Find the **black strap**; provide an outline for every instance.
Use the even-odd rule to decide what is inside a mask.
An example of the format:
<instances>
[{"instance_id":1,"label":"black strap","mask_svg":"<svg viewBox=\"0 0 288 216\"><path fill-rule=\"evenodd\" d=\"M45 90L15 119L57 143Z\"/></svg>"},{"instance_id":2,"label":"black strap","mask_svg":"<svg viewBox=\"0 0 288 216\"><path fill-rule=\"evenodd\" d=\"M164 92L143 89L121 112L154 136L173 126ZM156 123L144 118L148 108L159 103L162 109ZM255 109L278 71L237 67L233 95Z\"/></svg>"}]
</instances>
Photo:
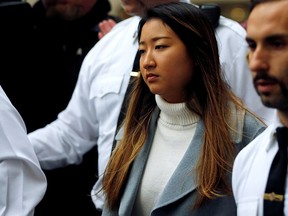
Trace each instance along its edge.
<instances>
[{"instance_id":1,"label":"black strap","mask_svg":"<svg viewBox=\"0 0 288 216\"><path fill-rule=\"evenodd\" d=\"M201 10L208 18L212 24L215 29L219 24L219 19L221 14L221 10L219 6L217 4L209 3L208 4L204 4L199 6L199 7Z\"/></svg>"},{"instance_id":2,"label":"black strap","mask_svg":"<svg viewBox=\"0 0 288 216\"><path fill-rule=\"evenodd\" d=\"M124 96L124 100L123 100L120 112L117 123L117 132L119 129L119 127L124 119L128 106L127 99L128 101L128 95L131 91L132 87L132 83L134 82L135 75L134 77L133 74L130 74L130 78L128 86ZM134 59L132 72L138 72L140 69L139 61L140 57L140 53L137 50L137 52Z\"/></svg>"},{"instance_id":3,"label":"black strap","mask_svg":"<svg viewBox=\"0 0 288 216\"><path fill-rule=\"evenodd\" d=\"M123 121L128 107L128 100L129 96L128 96L130 93L134 82L136 77L131 74L130 73L130 78L128 86L126 91L124 97L121 108L117 123L116 131L115 135L116 135L120 128L119 128ZM140 70L139 59L140 61L140 54L138 50L137 51L134 59L132 72L139 72ZM116 145L117 141L114 137L112 148L112 149L111 153L113 151Z\"/></svg>"}]
</instances>

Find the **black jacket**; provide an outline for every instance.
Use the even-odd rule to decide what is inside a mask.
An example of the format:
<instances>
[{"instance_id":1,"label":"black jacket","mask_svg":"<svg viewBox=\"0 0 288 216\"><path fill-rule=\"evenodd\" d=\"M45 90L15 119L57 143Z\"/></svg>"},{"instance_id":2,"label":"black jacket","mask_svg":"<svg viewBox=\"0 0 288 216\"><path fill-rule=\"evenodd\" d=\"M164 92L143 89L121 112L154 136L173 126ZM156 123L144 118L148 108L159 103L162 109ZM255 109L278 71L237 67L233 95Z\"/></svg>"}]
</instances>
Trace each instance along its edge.
<instances>
[{"instance_id":1,"label":"black jacket","mask_svg":"<svg viewBox=\"0 0 288 216\"><path fill-rule=\"evenodd\" d=\"M119 19L109 16L110 5L108 0L98 0L91 11L83 17L74 21L62 21L58 19L48 19L45 15L45 9L40 0L32 7L28 4L21 1L12 1L0 2L0 27L1 31L0 44L0 84L12 102L23 118L29 132L44 126L53 121L62 110L67 106L73 91L83 59L88 52L98 41L98 23L103 20L109 18L119 21ZM60 215L83 216L98 215L89 193L97 179L97 151L96 147L85 155L82 164L70 166L50 171L45 170L48 182L48 187L44 198L36 208L34 216L56 216Z\"/></svg>"}]
</instances>

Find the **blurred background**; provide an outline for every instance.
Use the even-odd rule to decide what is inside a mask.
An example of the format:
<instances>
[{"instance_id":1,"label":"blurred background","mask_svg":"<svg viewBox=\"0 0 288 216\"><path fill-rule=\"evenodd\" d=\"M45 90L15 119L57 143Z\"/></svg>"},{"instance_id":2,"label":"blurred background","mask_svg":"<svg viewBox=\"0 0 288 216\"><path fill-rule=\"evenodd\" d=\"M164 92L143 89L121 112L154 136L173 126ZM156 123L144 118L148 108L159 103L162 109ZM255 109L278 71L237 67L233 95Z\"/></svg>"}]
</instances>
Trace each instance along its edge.
<instances>
[{"instance_id":1,"label":"blurred background","mask_svg":"<svg viewBox=\"0 0 288 216\"><path fill-rule=\"evenodd\" d=\"M207 3L215 3L219 5L221 9L221 14L234 20L241 23L242 22L247 18L249 11L250 0L193 0L193 3L199 5ZM120 4L120 0L110 0L111 5L112 7L111 14L119 16L123 18L126 18L127 16L123 11ZM38 0L27 0L29 3L33 4Z\"/></svg>"}]
</instances>

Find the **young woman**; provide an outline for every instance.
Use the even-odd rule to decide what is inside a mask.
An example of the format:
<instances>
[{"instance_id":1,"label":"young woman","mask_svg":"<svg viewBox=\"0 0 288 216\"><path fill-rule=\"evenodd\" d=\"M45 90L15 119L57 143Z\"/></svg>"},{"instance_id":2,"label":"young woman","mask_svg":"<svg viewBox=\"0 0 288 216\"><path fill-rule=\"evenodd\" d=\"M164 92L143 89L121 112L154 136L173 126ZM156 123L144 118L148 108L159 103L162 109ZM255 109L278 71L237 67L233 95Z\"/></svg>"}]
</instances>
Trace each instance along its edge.
<instances>
[{"instance_id":1,"label":"young woman","mask_svg":"<svg viewBox=\"0 0 288 216\"><path fill-rule=\"evenodd\" d=\"M218 49L212 25L199 9L192 5L185 3L170 3L157 6L149 10L139 25L138 33L140 58L140 75L134 86L123 127L118 136L123 132L121 139L113 152L103 179L103 189L106 196L105 208L102 215L121 215L125 216L134 215L140 216L145 215L216 215L227 216L236 215L236 206L231 191L231 172L233 161L237 152L241 149L265 129L264 124L255 116L247 110L231 91L225 82L220 67Z\"/></svg>"}]
</instances>

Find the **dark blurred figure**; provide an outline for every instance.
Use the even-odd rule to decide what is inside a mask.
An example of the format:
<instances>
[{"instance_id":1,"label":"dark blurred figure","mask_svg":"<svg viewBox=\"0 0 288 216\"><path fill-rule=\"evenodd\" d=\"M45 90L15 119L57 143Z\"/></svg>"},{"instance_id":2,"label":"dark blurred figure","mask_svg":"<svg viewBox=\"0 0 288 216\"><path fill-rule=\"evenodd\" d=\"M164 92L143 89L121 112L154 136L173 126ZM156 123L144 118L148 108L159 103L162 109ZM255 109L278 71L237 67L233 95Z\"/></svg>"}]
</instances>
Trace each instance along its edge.
<instances>
[{"instance_id":1,"label":"dark blurred figure","mask_svg":"<svg viewBox=\"0 0 288 216\"><path fill-rule=\"evenodd\" d=\"M0 42L0 83L10 99L22 116L29 132L44 126L54 120L59 112L65 108L72 94L82 62L85 56L98 40L98 23L103 20L111 18L116 21L120 21L116 18L109 16L110 4L108 0L40 0L32 7L27 3L20 1L6 1L0 0L0 27L1 31ZM90 192L97 178L97 151L95 147L85 155L81 164L45 172L48 180L48 187L45 197L35 210L35 216L79 215L83 216L98 215L90 196Z\"/></svg>"},{"instance_id":2,"label":"dark blurred figure","mask_svg":"<svg viewBox=\"0 0 288 216\"><path fill-rule=\"evenodd\" d=\"M259 2L259 0L250 0L249 14L251 12L257 2ZM248 19L244 20L241 24L246 31L247 27L247 20Z\"/></svg>"}]
</instances>

